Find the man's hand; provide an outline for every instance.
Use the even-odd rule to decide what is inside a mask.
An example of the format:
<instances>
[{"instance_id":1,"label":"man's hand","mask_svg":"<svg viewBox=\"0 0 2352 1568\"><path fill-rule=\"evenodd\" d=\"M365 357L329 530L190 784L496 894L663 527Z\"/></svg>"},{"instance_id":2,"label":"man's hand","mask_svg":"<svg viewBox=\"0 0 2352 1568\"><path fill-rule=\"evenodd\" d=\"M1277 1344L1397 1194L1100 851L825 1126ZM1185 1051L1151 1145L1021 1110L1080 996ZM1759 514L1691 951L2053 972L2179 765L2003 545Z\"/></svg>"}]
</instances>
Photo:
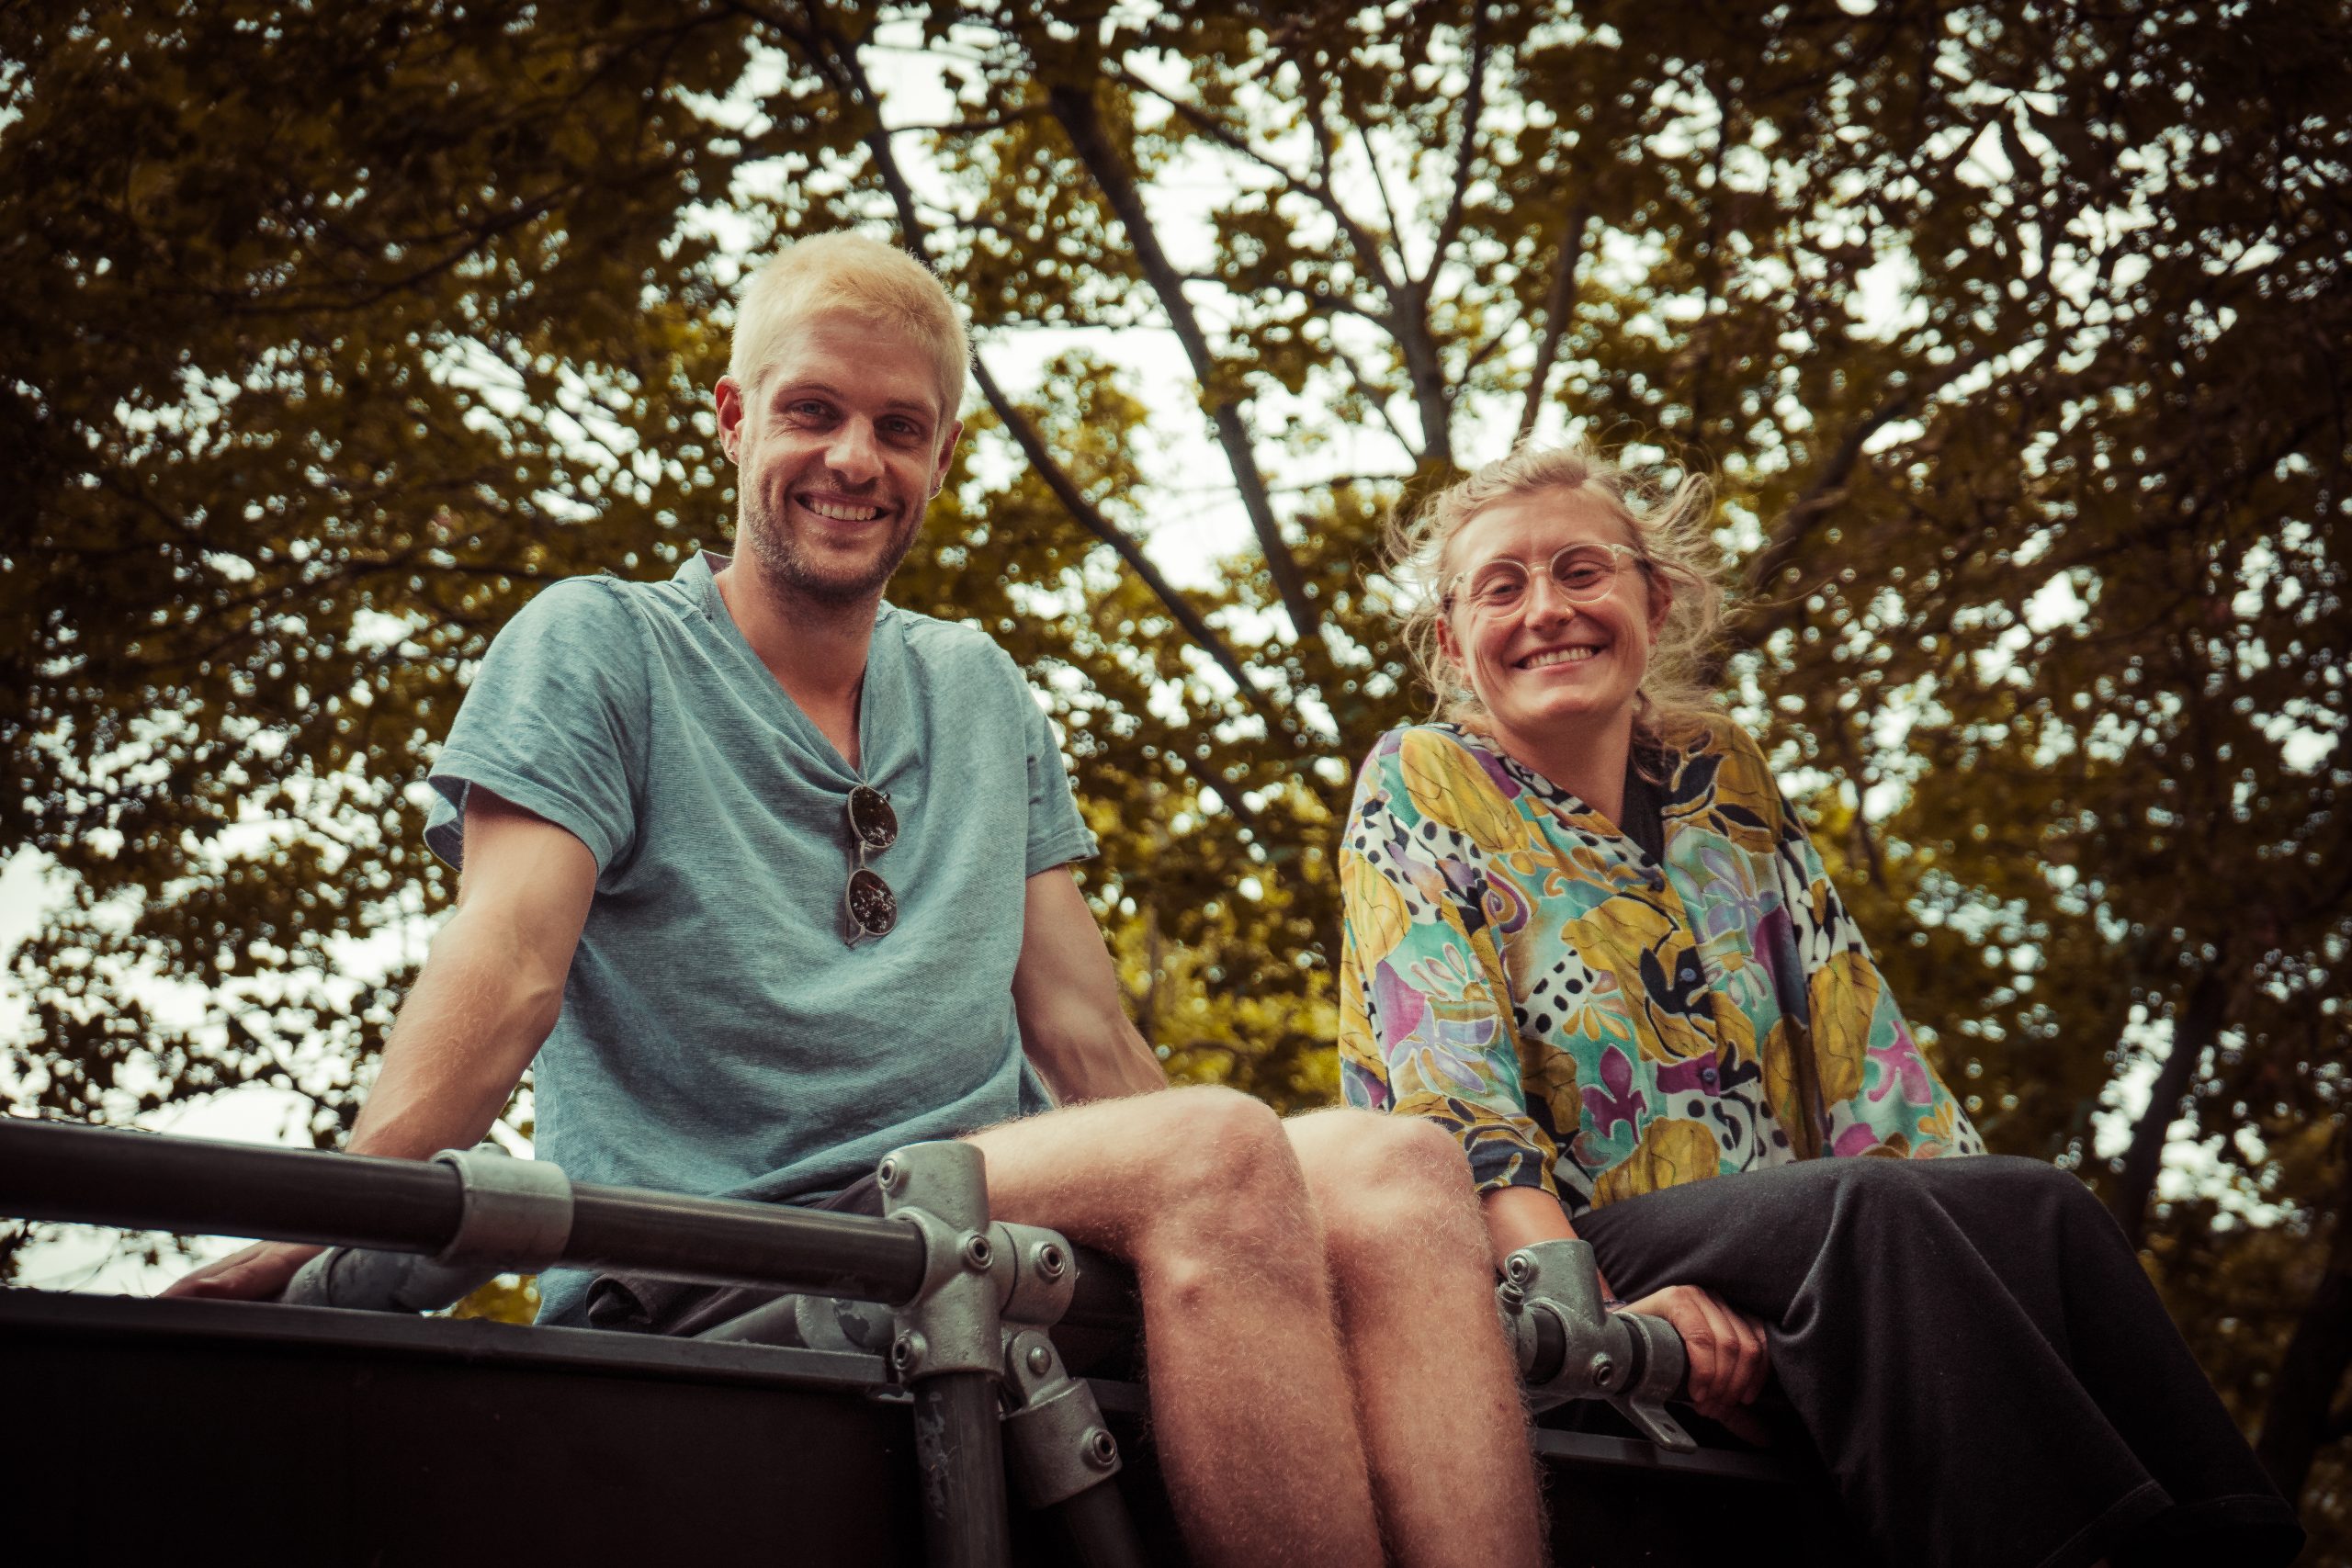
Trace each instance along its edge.
<instances>
[{"instance_id":1,"label":"man's hand","mask_svg":"<svg viewBox=\"0 0 2352 1568\"><path fill-rule=\"evenodd\" d=\"M1663 1319L1673 1326L1682 1339L1688 1368L1688 1397L1699 1413L1747 1437L1755 1425L1743 1407L1753 1403L1761 1391L1770 1370L1763 1325L1697 1285L1670 1286L1625 1304L1624 1310Z\"/></svg>"},{"instance_id":2,"label":"man's hand","mask_svg":"<svg viewBox=\"0 0 2352 1568\"><path fill-rule=\"evenodd\" d=\"M326 1249L321 1246L281 1242L262 1242L202 1267L176 1280L159 1294L168 1297L202 1298L245 1301L275 1301L303 1265Z\"/></svg>"}]
</instances>

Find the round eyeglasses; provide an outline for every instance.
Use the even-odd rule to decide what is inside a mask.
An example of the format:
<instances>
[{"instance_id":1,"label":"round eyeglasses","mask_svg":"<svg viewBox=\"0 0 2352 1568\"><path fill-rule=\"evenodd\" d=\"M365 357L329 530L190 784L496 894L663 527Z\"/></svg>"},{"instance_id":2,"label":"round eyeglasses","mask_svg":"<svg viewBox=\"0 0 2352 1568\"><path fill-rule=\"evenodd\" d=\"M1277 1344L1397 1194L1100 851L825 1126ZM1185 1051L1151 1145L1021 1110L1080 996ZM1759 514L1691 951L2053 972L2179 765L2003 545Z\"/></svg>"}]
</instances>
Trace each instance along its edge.
<instances>
[{"instance_id":1,"label":"round eyeglasses","mask_svg":"<svg viewBox=\"0 0 2352 1568\"><path fill-rule=\"evenodd\" d=\"M1627 560L1645 571L1650 565L1634 547L1625 544L1592 542L1569 545L1555 552L1544 565L1546 575L1566 601L1573 604L1590 604L1606 597ZM1481 614L1510 613L1523 605L1533 581L1528 564L1513 558L1499 558L1453 577L1443 596L1449 608L1457 592Z\"/></svg>"},{"instance_id":2,"label":"round eyeglasses","mask_svg":"<svg viewBox=\"0 0 2352 1568\"><path fill-rule=\"evenodd\" d=\"M844 895L844 939L851 947L865 938L881 938L893 930L898 919L898 900L883 876L865 864L868 855L878 855L892 847L898 836L899 824L888 795L861 783L854 787L845 803L845 816L855 862L851 869Z\"/></svg>"}]
</instances>

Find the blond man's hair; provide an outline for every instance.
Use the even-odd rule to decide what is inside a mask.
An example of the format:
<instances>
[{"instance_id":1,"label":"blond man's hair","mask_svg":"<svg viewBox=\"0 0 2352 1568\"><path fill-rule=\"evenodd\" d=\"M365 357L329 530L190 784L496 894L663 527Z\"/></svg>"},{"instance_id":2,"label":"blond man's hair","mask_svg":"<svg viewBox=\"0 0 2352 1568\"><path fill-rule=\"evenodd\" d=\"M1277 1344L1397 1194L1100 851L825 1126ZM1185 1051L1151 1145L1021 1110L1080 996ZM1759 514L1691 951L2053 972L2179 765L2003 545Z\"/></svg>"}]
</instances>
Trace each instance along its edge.
<instances>
[{"instance_id":1,"label":"blond man's hair","mask_svg":"<svg viewBox=\"0 0 2352 1568\"><path fill-rule=\"evenodd\" d=\"M1662 587L1672 596L1636 699L1635 738L1654 748L1672 730L1714 708L1714 694L1704 677L1725 617L1720 554L1710 534L1713 490L1703 476L1690 474L1670 490L1650 482L1590 446L1571 444L1558 446L1522 446L1431 495L1413 513L1392 518L1387 530L1390 577L1405 591L1399 630L1418 671L1435 695L1433 716L1477 728L1486 714L1464 671L1441 647L1437 628L1448 612L1456 568L1449 555L1455 537L1476 515L1503 502L1548 493L1587 497L1618 519L1643 560L1653 592Z\"/></svg>"},{"instance_id":2,"label":"blond man's hair","mask_svg":"<svg viewBox=\"0 0 2352 1568\"><path fill-rule=\"evenodd\" d=\"M850 231L837 231L792 242L758 269L741 293L728 373L750 395L755 393L775 354L776 340L792 320L816 310L846 309L907 333L935 357L943 400L943 421L954 420L962 402L969 362L969 344L960 311L934 274L919 259L889 243Z\"/></svg>"}]
</instances>

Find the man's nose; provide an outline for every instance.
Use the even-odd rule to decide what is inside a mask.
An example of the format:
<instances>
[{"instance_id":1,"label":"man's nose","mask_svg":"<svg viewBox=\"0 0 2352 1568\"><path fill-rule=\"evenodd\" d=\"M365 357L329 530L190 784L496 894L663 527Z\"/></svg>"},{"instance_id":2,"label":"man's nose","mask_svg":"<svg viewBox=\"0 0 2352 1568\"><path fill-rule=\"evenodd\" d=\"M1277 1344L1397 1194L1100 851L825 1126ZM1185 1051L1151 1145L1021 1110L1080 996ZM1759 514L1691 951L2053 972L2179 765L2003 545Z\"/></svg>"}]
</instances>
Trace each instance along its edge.
<instances>
[{"instance_id":1,"label":"man's nose","mask_svg":"<svg viewBox=\"0 0 2352 1568\"><path fill-rule=\"evenodd\" d=\"M837 429L825 455L828 467L844 484L863 484L879 477L882 471L880 447L870 422L859 419L847 419Z\"/></svg>"}]
</instances>

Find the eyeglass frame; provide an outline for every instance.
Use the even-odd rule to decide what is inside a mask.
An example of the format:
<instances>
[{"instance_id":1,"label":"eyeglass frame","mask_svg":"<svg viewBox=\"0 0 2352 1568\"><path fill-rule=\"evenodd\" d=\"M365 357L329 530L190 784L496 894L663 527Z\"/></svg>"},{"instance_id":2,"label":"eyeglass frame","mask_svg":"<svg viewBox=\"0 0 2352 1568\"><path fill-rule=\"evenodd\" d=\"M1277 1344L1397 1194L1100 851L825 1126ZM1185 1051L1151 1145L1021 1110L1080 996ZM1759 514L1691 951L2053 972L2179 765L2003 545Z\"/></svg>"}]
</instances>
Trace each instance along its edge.
<instances>
[{"instance_id":1,"label":"eyeglass frame","mask_svg":"<svg viewBox=\"0 0 2352 1568\"><path fill-rule=\"evenodd\" d=\"M854 859L843 891L844 942L852 949L865 939L879 940L894 931L899 918L897 895L880 873L866 864L868 854L877 857L894 846L899 833L897 816L888 794L862 782L854 785L844 800L844 818ZM871 930L856 914L854 900L861 876L870 878L888 901L888 920L880 931ZM878 834L867 834L858 825L858 809L861 794L872 797L887 815L887 824Z\"/></svg>"},{"instance_id":2,"label":"eyeglass frame","mask_svg":"<svg viewBox=\"0 0 2352 1568\"><path fill-rule=\"evenodd\" d=\"M1566 544L1544 559L1544 573L1569 604L1589 604L1604 600L1616 584L1627 557L1645 573L1653 570L1653 562L1635 546L1611 541L1587 540ZM1562 557L1579 550L1605 551L1612 560L1609 576L1599 591L1580 597L1562 583L1553 568ZM1535 574L1526 562L1509 557L1498 557L1456 573L1441 589L1441 607L1450 614L1465 579L1506 561L1523 573L1526 587L1532 588ZM1468 600L1474 609L1489 610L1473 596Z\"/></svg>"}]
</instances>

